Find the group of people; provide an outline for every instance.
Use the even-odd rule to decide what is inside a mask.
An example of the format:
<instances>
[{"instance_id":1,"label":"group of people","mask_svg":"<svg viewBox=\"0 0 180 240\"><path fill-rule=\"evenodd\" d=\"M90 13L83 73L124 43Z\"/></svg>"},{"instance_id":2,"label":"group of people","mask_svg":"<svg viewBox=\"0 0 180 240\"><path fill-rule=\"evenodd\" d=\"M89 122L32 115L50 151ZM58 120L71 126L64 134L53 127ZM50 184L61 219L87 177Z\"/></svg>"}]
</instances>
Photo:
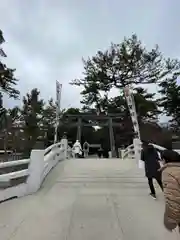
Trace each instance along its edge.
<instances>
[{"instance_id":1,"label":"group of people","mask_svg":"<svg viewBox=\"0 0 180 240\"><path fill-rule=\"evenodd\" d=\"M164 225L170 232L178 226L180 231L180 155L176 152L171 149L164 150L159 153L152 145L147 143L143 143L143 148L141 154L141 160L144 161L145 169L146 176L148 180L150 191L150 195L156 200L156 192L153 183L153 179L155 179L164 193L165 199Z\"/></svg>"},{"instance_id":2,"label":"group of people","mask_svg":"<svg viewBox=\"0 0 180 240\"><path fill-rule=\"evenodd\" d=\"M73 156L76 158L83 158L81 157L87 158L89 153L89 146L88 142L85 141L82 148L81 144L79 140L75 140L77 141L75 142L72 148ZM97 149L97 154L99 158L103 157L104 158L108 158L109 156L108 149L100 147L100 148Z\"/></svg>"},{"instance_id":3,"label":"group of people","mask_svg":"<svg viewBox=\"0 0 180 240\"><path fill-rule=\"evenodd\" d=\"M83 146L83 150L81 144L79 140L76 140L76 141L73 146L72 149L73 154L75 158L80 158L85 157L85 159L88 155L89 151L89 144L86 142L84 142Z\"/></svg>"}]
</instances>

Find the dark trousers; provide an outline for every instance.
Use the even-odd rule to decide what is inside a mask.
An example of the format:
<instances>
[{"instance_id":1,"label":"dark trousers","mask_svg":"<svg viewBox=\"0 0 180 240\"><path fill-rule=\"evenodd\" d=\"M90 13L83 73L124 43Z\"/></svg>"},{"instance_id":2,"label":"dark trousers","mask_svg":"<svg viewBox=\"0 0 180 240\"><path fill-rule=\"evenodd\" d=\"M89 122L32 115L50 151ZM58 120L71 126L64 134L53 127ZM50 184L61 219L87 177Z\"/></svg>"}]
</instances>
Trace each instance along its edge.
<instances>
[{"instance_id":1,"label":"dark trousers","mask_svg":"<svg viewBox=\"0 0 180 240\"><path fill-rule=\"evenodd\" d=\"M107 150L104 150L103 153L103 157L105 158L109 158L109 155Z\"/></svg>"},{"instance_id":2,"label":"dark trousers","mask_svg":"<svg viewBox=\"0 0 180 240\"><path fill-rule=\"evenodd\" d=\"M153 183L153 178L148 178L148 182L150 190L151 190L151 194L155 195L156 194L155 189ZM161 177L157 177L155 178L160 187L161 187L161 188L163 192L163 186L162 182Z\"/></svg>"},{"instance_id":3,"label":"dark trousers","mask_svg":"<svg viewBox=\"0 0 180 240\"><path fill-rule=\"evenodd\" d=\"M103 154L102 155L102 151L98 151L98 157L101 158Z\"/></svg>"}]
</instances>

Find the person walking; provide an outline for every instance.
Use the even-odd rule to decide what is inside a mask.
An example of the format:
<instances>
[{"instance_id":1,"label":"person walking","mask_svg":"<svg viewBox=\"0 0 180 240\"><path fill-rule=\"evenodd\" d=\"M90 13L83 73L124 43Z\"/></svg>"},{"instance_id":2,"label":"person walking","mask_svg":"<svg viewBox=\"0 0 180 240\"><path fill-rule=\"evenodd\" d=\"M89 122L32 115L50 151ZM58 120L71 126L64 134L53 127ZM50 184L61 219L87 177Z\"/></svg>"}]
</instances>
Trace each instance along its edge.
<instances>
[{"instance_id":1,"label":"person walking","mask_svg":"<svg viewBox=\"0 0 180 240\"><path fill-rule=\"evenodd\" d=\"M87 141L85 141L83 145L84 158L87 158L89 153L89 145Z\"/></svg>"},{"instance_id":2,"label":"person walking","mask_svg":"<svg viewBox=\"0 0 180 240\"><path fill-rule=\"evenodd\" d=\"M103 154L103 150L101 146L100 147L97 152L98 153L98 157L101 158Z\"/></svg>"},{"instance_id":3,"label":"person walking","mask_svg":"<svg viewBox=\"0 0 180 240\"><path fill-rule=\"evenodd\" d=\"M154 180L155 178L163 192L163 186L161 178L161 172L158 170L161 168L159 155L158 154L155 148L154 148L152 144L144 143L143 144L143 148L141 154L141 160L144 161L145 168L145 172L147 179L148 177L148 182L151 193L150 194L155 200L156 198L156 192L153 183L153 178Z\"/></svg>"},{"instance_id":4,"label":"person walking","mask_svg":"<svg viewBox=\"0 0 180 240\"><path fill-rule=\"evenodd\" d=\"M165 164L161 169L162 173L162 180L164 188L165 204L164 221L164 225L167 230L171 231L178 227L180 231L180 156L177 152L170 150L164 150L162 153L161 157Z\"/></svg>"},{"instance_id":5,"label":"person walking","mask_svg":"<svg viewBox=\"0 0 180 240\"><path fill-rule=\"evenodd\" d=\"M76 140L76 141L73 146L72 151L73 149L74 156L75 158L79 158L82 154L82 150L81 143L78 141L80 140Z\"/></svg>"}]
</instances>

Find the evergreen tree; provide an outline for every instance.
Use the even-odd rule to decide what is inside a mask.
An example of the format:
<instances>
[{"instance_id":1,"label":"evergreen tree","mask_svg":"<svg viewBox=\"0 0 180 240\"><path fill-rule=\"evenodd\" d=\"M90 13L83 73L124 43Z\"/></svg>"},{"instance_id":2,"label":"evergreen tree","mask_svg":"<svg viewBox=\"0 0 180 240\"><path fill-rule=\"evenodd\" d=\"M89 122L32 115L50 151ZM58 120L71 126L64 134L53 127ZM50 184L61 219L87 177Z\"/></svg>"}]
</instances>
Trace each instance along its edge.
<instances>
[{"instance_id":1,"label":"evergreen tree","mask_svg":"<svg viewBox=\"0 0 180 240\"><path fill-rule=\"evenodd\" d=\"M1 59L0 62L0 90L3 92L7 93L9 96L10 97L17 98L19 96L19 92L16 88L17 83L18 81L14 76L15 69L8 68L6 65L7 64L2 63ZM0 29L0 45L4 42L5 42L2 31ZM2 57L6 57L6 55L2 48L0 48L0 56Z\"/></svg>"},{"instance_id":2,"label":"evergreen tree","mask_svg":"<svg viewBox=\"0 0 180 240\"><path fill-rule=\"evenodd\" d=\"M177 82L176 78L172 79L167 79L160 84L160 92L162 96L159 100L159 104L161 108L162 107L165 114L171 118L171 123L174 127L175 129L179 129L180 125L180 87L177 83Z\"/></svg>"},{"instance_id":3,"label":"evergreen tree","mask_svg":"<svg viewBox=\"0 0 180 240\"><path fill-rule=\"evenodd\" d=\"M23 105L21 113L22 113L22 121L24 126L24 130L25 138L27 143L26 147L28 151L32 151L31 150L34 146L39 136L41 136L41 132L40 130L43 116L43 112L44 102L42 99L39 99L40 92L35 88L36 89L32 89L31 92L26 94L23 99Z\"/></svg>"},{"instance_id":4,"label":"evergreen tree","mask_svg":"<svg viewBox=\"0 0 180 240\"><path fill-rule=\"evenodd\" d=\"M180 64L178 60L174 59L165 59L160 51L158 46L150 50L146 49L136 35L131 35L133 36L129 38L125 38L120 44L114 44L112 43L109 49L105 51L98 51L96 55L92 57L87 60L83 60L84 70L84 77L80 79L76 79L71 82L72 85L81 86L83 89L81 93L83 98L81 103L85 106L92 107L92 106L96 108L98 112L102 112L102 103L107 102L108 96L108 92L114 87L119 89L122 93L125 86L137 87L139 83L140 84L151 84L163 82L167 78L172 79L177 78L180 73Z\"/></svg>"}]
</instances>

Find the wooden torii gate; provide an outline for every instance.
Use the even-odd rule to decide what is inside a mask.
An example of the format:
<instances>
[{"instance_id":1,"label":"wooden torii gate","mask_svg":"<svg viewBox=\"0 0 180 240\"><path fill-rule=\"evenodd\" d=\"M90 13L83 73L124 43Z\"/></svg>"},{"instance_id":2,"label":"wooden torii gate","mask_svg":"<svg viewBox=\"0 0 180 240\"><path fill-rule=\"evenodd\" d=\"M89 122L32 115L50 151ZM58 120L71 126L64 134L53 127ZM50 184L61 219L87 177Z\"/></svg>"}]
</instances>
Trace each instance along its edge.
<instances>
[{"instance_id":1,"label":"wooden torii gate","mask_svg":"<svg viewBox=\"0 0 180 240\"><path fill-rule=\"evenodd\" d=\"M108 126L109 128L110 145L112 157L114 157L116 156L115 145L115 141L114 137L113 126L120 126L120 123L114 122L113 123L113 119L120 119L122 118L122 114L106 114L108 115L102 114L99 115L95 114L85 114L81 113L83 114L66 114L65 116L68 118L73 119L77 119L77 122L75 123L70 123L71 126L77 126L77 140L81 141L82 130L82 126L95 126L96 124L93 122L84 123L83 120L89 121L90 120L97 121L97 125L100 126ZM102 120L107 120L104 122L98 122Z\"/></svg>"}]
</instances>

